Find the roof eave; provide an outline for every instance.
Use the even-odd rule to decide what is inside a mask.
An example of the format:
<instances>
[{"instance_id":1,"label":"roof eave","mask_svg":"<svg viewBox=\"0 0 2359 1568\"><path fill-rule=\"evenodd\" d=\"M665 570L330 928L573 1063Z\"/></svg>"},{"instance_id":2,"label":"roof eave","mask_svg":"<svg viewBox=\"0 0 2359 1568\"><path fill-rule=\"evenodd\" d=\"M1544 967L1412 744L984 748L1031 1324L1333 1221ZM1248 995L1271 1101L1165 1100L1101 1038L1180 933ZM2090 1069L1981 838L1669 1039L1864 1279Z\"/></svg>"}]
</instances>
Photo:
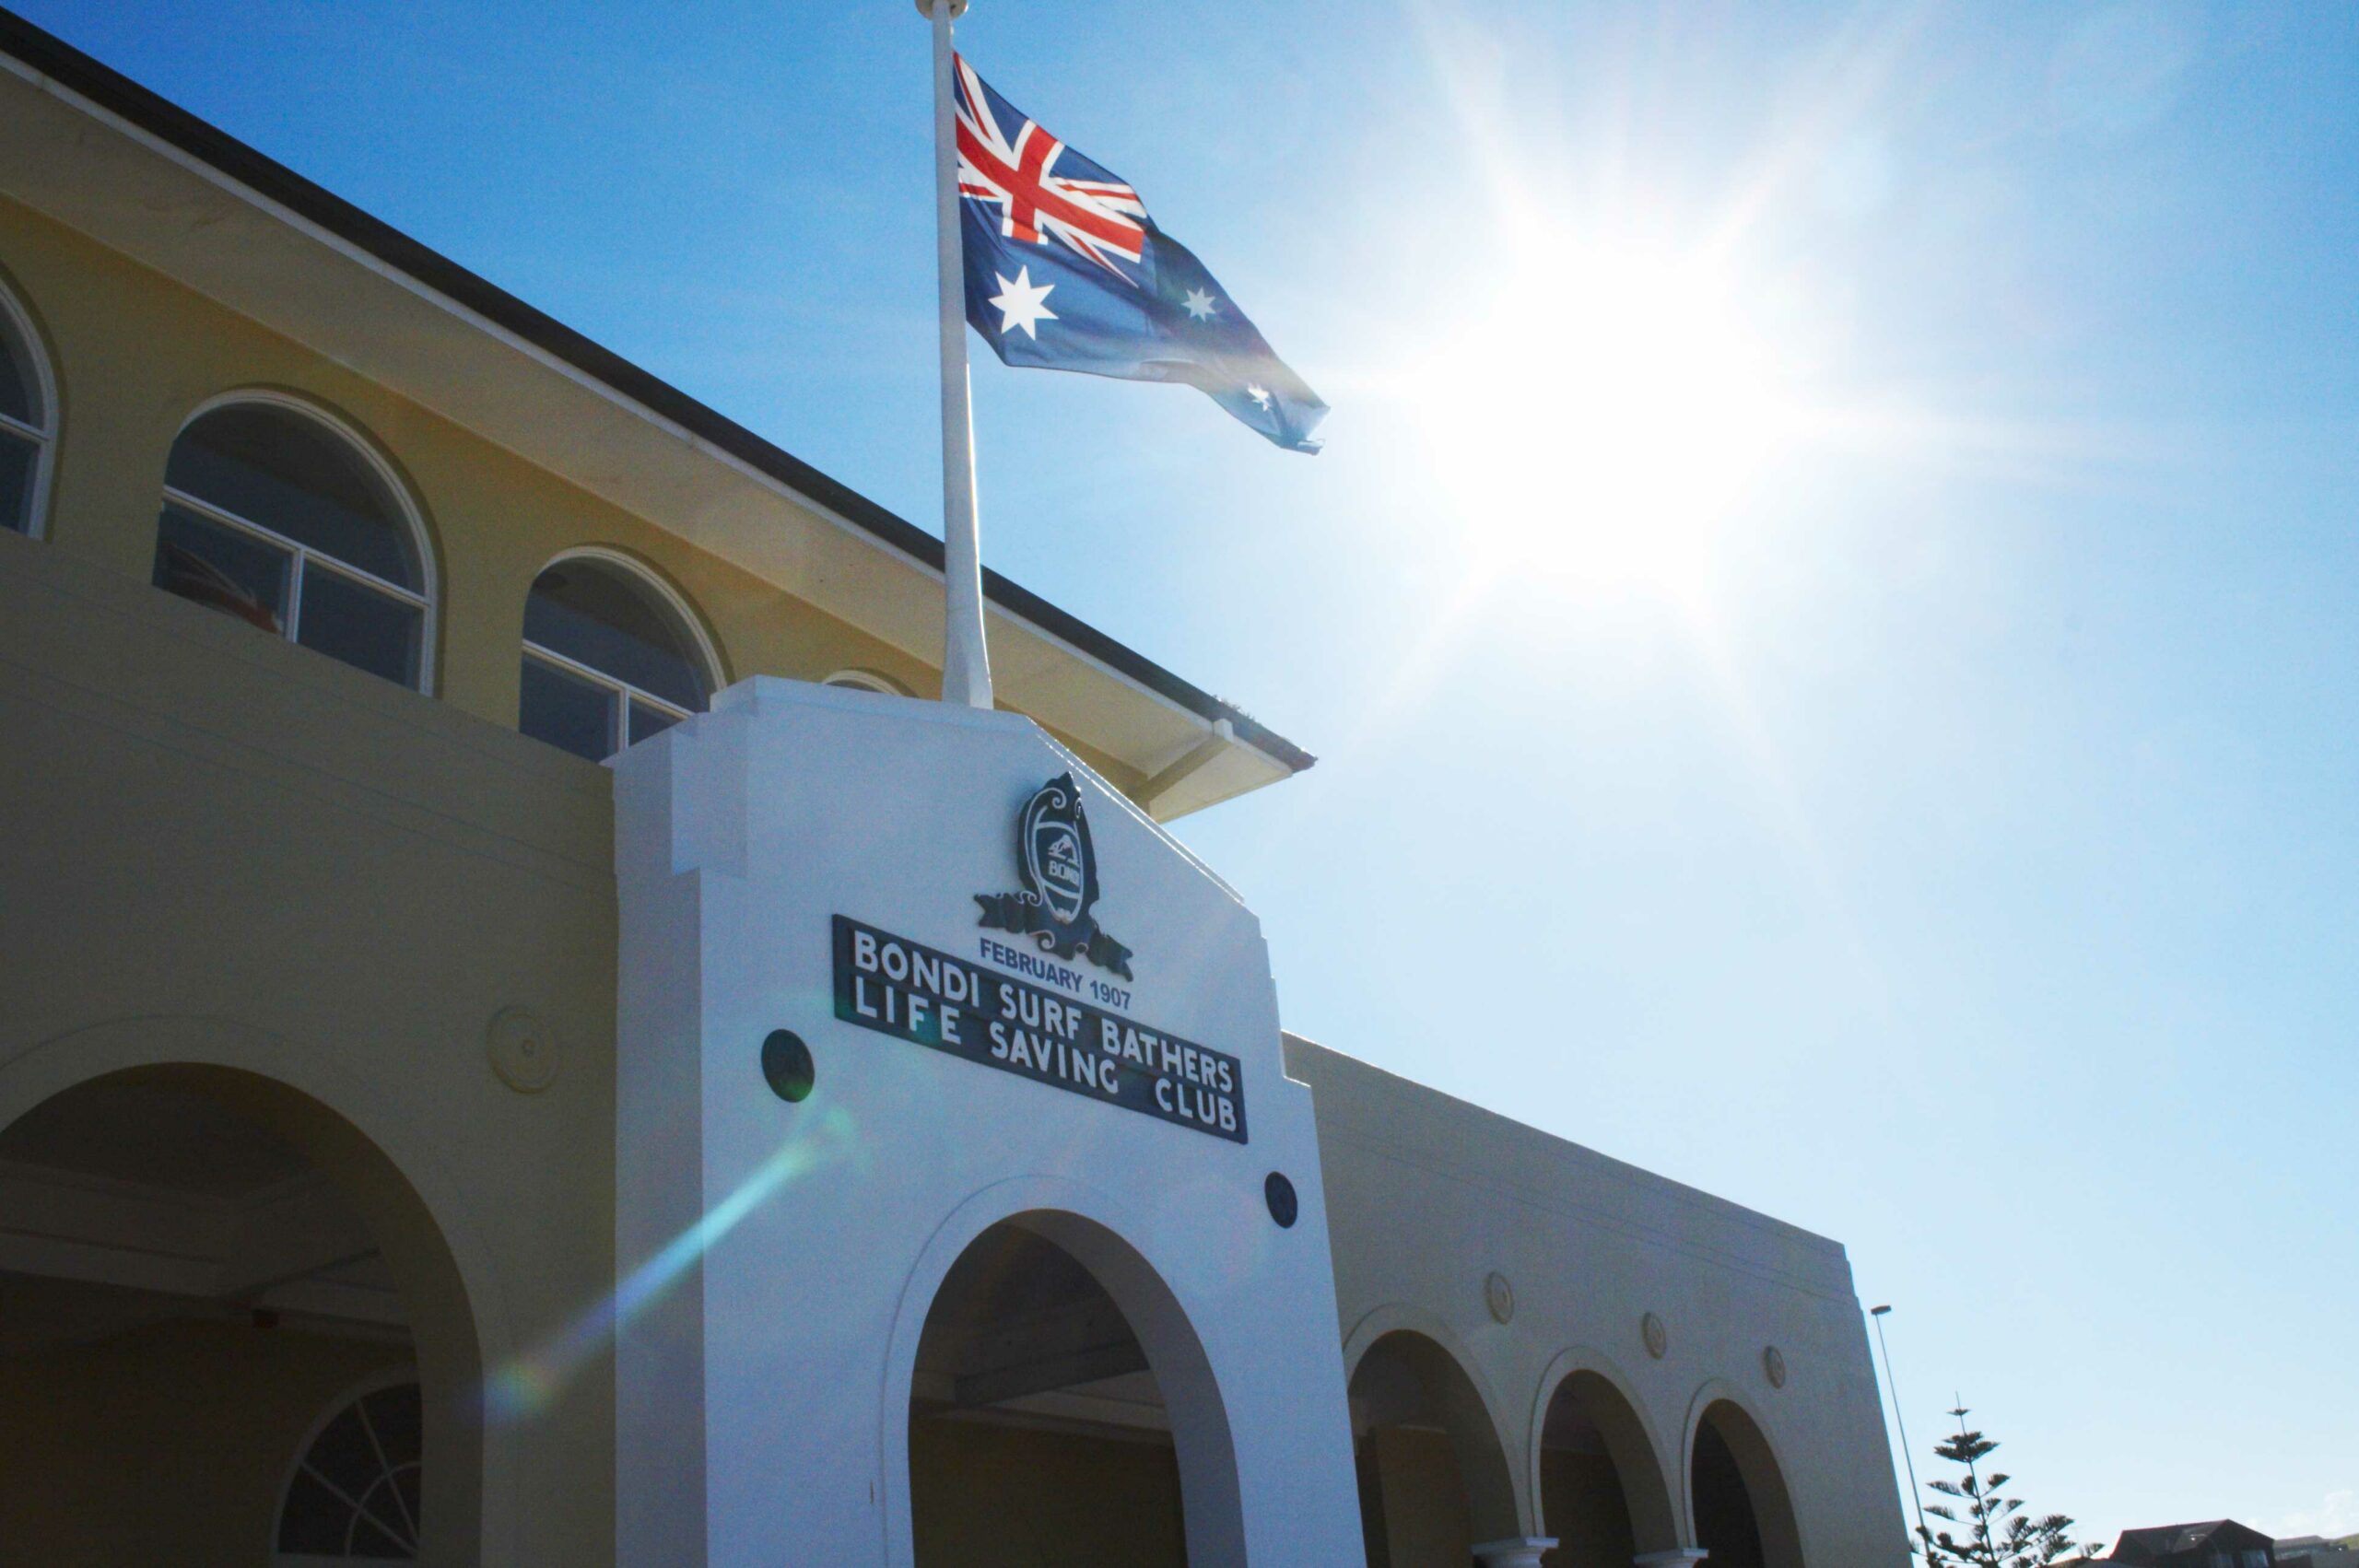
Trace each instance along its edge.
<instances>
[{"instance_id":1,"label":"roof eave","mask_svg":"<svg viewBox=\"0 0 2359 1568\"><path fill-rule=\"evenodd\" d=\"M280 207L444 300L601 385L618 399L788 490L815 513L847 526L938 580L945 553L940 540L727 416L443 255L6 9L0 9L0 52L38 76L251 193L259 204ZM1278 778L1313 766L1314 756L1256 720L997 572L984 570L985 598L998 612L1144 692L1193 716L1209 734L1217 731L1267 760Z\"/></svg>"}]
</instances>

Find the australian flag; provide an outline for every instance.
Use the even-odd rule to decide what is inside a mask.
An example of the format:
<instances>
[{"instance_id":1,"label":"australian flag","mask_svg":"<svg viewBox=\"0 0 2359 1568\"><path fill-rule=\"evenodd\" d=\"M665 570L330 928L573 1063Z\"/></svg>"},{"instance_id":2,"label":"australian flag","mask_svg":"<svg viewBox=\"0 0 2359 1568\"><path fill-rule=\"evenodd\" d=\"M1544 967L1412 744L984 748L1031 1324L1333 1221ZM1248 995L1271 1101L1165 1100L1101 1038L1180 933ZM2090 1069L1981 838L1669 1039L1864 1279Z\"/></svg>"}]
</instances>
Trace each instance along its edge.
<instances>
[{"instance_id":1,"label":"australian flag","mask_svg":"<svg viewBox=\"0 0 2359 1568\"><path fill-rule=\"evenodd\" d=\"M1051 135L992 89L961 57L957 61L957 128L967 318L1006 364L1195 385L1235 416L1285 449L1317 451L1312 433L1328 407L1273 351L1262 335L1192 253L1158 229L1133 188Z\"/></svg>"}]
</instances>

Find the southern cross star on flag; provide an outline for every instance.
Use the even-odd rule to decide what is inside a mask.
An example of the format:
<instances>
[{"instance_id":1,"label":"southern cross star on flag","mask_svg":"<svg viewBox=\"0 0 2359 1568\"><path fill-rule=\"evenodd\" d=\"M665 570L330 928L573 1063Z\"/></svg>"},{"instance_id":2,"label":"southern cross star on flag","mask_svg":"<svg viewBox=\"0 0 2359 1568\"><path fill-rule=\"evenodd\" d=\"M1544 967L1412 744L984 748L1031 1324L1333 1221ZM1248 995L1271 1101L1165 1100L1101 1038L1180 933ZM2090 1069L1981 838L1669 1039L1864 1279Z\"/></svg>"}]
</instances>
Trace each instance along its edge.
<instances>
[{"instance_id":1,"label":"southern cross star on flag","mask_svg":"<svg viewBox=\"0 0 2359 1568\"><path fill-rule=\"evenodd\" d=\"M957 135L967 319L1006 364L1195 385L1238 419L1283 448L1309 452L1320 447L1312 433L1329 408L1277 356L1195 256L1156 227L1134 188L1066 146L1009 104L960 57L956 62Z\"/></svg>"}]
</instances>

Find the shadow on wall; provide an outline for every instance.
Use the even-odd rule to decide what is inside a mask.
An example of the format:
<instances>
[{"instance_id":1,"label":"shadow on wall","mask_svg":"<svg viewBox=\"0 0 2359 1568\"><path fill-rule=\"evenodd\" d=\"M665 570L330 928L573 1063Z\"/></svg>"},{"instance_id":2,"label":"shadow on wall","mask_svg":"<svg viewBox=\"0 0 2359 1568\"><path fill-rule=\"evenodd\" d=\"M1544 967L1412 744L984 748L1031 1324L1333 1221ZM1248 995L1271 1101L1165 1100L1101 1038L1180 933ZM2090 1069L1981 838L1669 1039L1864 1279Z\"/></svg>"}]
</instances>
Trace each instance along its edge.
<instances>
[{"instance_id":1,"label":"shadow on wall","mask_svg":"<svg viewBox=\"0 0 2359 1568\"><path fill-rule=\"evenodd\" d=\"M1371 1568L1457 1568L1472 1561L1473 1544L1521 1535L1510 1473L1488 1406L1459 1361L1429 1336L1402 1328L1375 1340L1352 1372L1350 1396L1364 1535Z\"/></svg>"},{"instance_id":2,"label":"shadow on wall","mask_svg":"<svg viewBox=\"0 0 2359 1568\"><path fill-rule=\"evenodd\" d=\"M1692 1441L1690 1492L1697 1544L1706 1549L1715 1568L1803 1568L1799 1532L1782 1474L1766 1436L1745 1410L1731 1401L1719 1400L1705 1408Z\"/></svg>"},{"instance_id":3,"label":"shadow on wall","mask_svg":"<svg viewBox=\"0 0 2359 1568\"><path fill-rule=\"evenodd\" d=\"M113 1071L56 1094L0 1129L0 1513L7 1561L47 1564L257 1562L264 1543L306 1560L474 1562L480 1552L480 1352L459 1272L423 1202L381 1150L320 1102L257 1073L182 1064Z\"/></svg>"},{"instance_id":4,"label":"shadow on wall","mask_svg":"<svg viewBox=\"0 0 2359 1568\"><path fill-rule=\"evenodd\" d=\"M1624 1568L1635 1559L1691 1545L1705 1547L1715 1568L1802 1568L1799 1532L1779 1467L1756 1421L1732 1398L1708 1398L1696 1422L1684 1497L1673 1492L1643 1418L1613 1377L1569 1351L1559 1364L1571 1363L1543 1409L1533 1468L1541 1529L1520 1530L1497 1428L1479 1388L1460 1361L1435 1338L1399 1328L1374 1340L1353 1371L1350 1389L1363 1526L1370 1568L1465 1568L1476 1545L1539 1533L1558 1542L1541 1560L1551 1568ZM1685 1502L1689 1529L1682 1528L1680 1502Z\"/></svg>"},{"instance_id":5,"label":"shadow on wall","mask_svg":"<svg viewBox=\"0 0 2359 1568\"><path fill-rule=\"evenodd\" d=\"M1542 1422L1538 1473L1544 1533L1560 1543L1542 1559L1548 1568L1620 1568L1640 1554L1667 1550L1679 1545L1672 1497L1656 1456L1655 1446L1634 1406L1610 1378L1594 1370L1583 1369L1566 1376L1555 1388Z\"/></svg>"},{"instance_id":6,"label":"shadow on wall","mask_svg":"<svg viewBox=\"0 0 2359 1568\"><path fill-rule=\"evenodd\" d=\"M1194 1539L1208 1561L1242 1560L1236 1463L1225 1417L1201 1345L1159 1277L1131 1247L1102 1227L1067 1212L1023 1213L985 1229L949 1269L930 1307L919 1345L908 1422L912 1542L917 1568L1007 1568L1015 1563L1116 1562L1143 1568L1184 1568Z\"/></svg>"}]
</instances>

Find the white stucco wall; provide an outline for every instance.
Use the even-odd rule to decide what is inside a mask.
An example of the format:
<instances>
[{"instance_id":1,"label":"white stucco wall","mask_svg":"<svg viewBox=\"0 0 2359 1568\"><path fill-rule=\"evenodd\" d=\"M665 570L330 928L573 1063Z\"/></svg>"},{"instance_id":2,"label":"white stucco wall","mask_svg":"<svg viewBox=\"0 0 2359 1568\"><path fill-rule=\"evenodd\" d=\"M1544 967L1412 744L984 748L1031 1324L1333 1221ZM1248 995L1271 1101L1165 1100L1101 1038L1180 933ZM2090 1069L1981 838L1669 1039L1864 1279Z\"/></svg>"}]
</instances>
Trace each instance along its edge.
<instances>
[{"instance_id":1,"label":"white stucco wall","mask_svg":"<svg viewBox=\"0 0 2359 1568\"><path fill-rule=\"evenodd\" d=\"M620 941L616 1229L624 1307L617 1340L618 1559L625 1563L910 1563L906 1419L918 1338L936 1287L966 1245L993 1223L1020 1214L1094 1270L1139 1332L1172 1415L1193 1562L1353 1563L1361 1560L1356 1499L1310 1095L1285 1076L1274 993L1258 923L1229 890L1026 720L877 695L758 679L725 692L713 709L616 762ZM1236 1142L844 1023L834 1012L831 918L839 915L986 965L978 931L975 895L1016 888L1015 815L1045 780L1069 771L1085 790L1103 891L1096 913L1136 954L1122 1015L1239 1059L1250 1141ZM814 1094L790 1106L765 1086L759 1049L779 1028L800 1034L816 1064ZM1302 1199L1297 1224L1275 1225L1263 1197L1271 1170L1289 1175Z\"/></svg>"}]
</instances>

